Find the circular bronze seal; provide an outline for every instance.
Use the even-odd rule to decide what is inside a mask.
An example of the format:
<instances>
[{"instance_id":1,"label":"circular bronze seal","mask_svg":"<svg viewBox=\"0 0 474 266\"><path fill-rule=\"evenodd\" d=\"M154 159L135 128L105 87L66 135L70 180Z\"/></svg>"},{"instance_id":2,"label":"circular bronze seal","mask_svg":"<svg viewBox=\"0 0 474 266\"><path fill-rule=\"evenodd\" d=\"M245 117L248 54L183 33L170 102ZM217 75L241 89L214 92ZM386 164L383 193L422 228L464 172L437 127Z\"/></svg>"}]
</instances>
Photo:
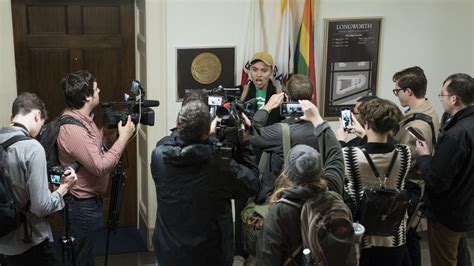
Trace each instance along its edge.
<instances>
[{"instance_id":1,"label":"circular bronze seal","mask_svg":"<svg viewBox=\"0 0 474 266\"><path fill-rule=\"evenodd\" d=\"M205 52L200 54L193 59L191 66L191 73L195 80L202 84L209 84L217 80L221 74L222 68L222 64L217 56L209 52Z\"/></svg>"}]
</instances>

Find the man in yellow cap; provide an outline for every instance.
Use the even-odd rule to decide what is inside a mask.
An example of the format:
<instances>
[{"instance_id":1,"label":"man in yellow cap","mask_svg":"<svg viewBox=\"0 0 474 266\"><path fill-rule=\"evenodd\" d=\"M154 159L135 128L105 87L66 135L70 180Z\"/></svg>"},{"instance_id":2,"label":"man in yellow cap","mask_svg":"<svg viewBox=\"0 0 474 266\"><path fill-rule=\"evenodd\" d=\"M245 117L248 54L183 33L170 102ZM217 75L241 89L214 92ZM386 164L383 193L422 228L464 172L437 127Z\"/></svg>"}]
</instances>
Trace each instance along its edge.
<instances>
[{"instance_id":1,"label":"man in yellow cap","mask_svg":"<svg viewBox=\"0 0 474 266\"><path fill-rule=\"evenodd\" d=\"M274 86L270 78L273 74L273 58L269 53L265 52L256 52L252 57L250 61L250 76L251 80L248 84L244 86L241 98L242 101L247 101L250 99L257 98L257 109L261 109L268 101L272 95L276 93L282 92ZM267 121L267 125L269 125L281 121L281 117L278 109L274 109L271 113Z\"/></svg>"}]
</instances>

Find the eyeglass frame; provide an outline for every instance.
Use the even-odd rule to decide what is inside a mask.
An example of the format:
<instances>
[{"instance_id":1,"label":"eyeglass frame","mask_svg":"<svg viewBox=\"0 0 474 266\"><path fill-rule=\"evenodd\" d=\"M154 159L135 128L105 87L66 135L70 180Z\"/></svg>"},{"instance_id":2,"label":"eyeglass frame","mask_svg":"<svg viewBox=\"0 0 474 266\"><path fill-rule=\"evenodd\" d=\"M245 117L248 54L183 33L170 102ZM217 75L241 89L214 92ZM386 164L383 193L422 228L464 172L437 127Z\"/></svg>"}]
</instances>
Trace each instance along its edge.
<instances>
[{"instance_id":1,"label":"eyeglass frame","mask_svg":"<svg viewBox=\"0 0 474 266\"><path fill-rule=\"evenodd\" d=\"M408 88L400 88L398 89L393 89L392 91L394 95L398 97L398 92L401 90L405 90Z\"/></svg>"},{"instance_id":2,"label":"eyeglass frame","mask_svg":"<svg viewBox=\"0 0 474 266\"><path fill-rule=\"evenodd\" d=\"M439 99L441 99L441 97L444 97L449 96L447 97L456 96L453 94L445 94L439 93L441 94L438 94Z\"/></svg>"}]
</instances>

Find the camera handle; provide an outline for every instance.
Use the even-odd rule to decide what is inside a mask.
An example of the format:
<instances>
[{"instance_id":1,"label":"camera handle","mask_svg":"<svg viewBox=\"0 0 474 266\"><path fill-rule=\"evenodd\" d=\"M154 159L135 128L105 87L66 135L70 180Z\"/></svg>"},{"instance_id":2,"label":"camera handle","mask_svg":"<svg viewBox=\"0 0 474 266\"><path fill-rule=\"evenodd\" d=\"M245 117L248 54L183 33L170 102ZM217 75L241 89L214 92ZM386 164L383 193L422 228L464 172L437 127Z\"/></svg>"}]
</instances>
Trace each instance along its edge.
<instances>
[{"instance_id":1,"label":"camera handle","mask_svg":"<svg viewBox=\"0 0 474 266\"><path fill-rule=\"evenodd\" d=\"M126 159L126 154L125 151L113 173L112 178L111 199L110 197L109 214L107 224L107 236L106 240L105 261L104 265L107 266L108 264L108 258L110 237L110 233L116 231L118 226L119 222L120 209L122 205L123 193L123 188L125 184L126 176L125 171L126 167L122 160L125 156Z\"/></svg>"},{"instance_id":2,"label":"camera handle","mask_svg":"<svg viewBox=\"0 0 474 266\"><path fill-rule=\"evenodd\" d=\"M74 245L74 237L70 235L69 222L69 204L73 197L72 194L68 193L64 196L65 205L64 212L64 234L61 238L61 244L62 264L65 265L69 265L69 258L71 259L72 263L73 266L76 266L75 254Z\"/></svg>"}]
</instances>

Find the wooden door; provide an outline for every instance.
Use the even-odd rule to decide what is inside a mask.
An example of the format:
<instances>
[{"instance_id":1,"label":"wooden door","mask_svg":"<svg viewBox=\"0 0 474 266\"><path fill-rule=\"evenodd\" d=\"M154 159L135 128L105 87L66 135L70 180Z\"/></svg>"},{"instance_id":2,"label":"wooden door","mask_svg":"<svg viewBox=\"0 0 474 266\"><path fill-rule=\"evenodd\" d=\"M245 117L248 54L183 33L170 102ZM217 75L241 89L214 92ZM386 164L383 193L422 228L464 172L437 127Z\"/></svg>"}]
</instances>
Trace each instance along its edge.
<instances>
[{"instance_id":1,"label":"wooden door","mask_svg":"<svg viewBox=\"0 0 474 266\"><path fill-rule=\"evenodd\" d=\"M71 72L82 69L88 70L96 77L100 90L100 101L123 101L123 94L128 91L131 83L135 76L134 39L134 0L12 0L12 8L18 93L27 91L36 93L39 97L45 101L50 118L57 116L65 107L63 94L60 88L60 82L63 77ZM123 194L123 204L120 214L120 226L136 226L137 209L136 144L135 140L130 142L127 149L128 159L127 179ZM110 199L110 184L109 189L104 198L105 219L107 219ZM96 116L95 120L100 128L103 120L103 111L98 107L95 111Z\"/></svg>"}]
</instances>

